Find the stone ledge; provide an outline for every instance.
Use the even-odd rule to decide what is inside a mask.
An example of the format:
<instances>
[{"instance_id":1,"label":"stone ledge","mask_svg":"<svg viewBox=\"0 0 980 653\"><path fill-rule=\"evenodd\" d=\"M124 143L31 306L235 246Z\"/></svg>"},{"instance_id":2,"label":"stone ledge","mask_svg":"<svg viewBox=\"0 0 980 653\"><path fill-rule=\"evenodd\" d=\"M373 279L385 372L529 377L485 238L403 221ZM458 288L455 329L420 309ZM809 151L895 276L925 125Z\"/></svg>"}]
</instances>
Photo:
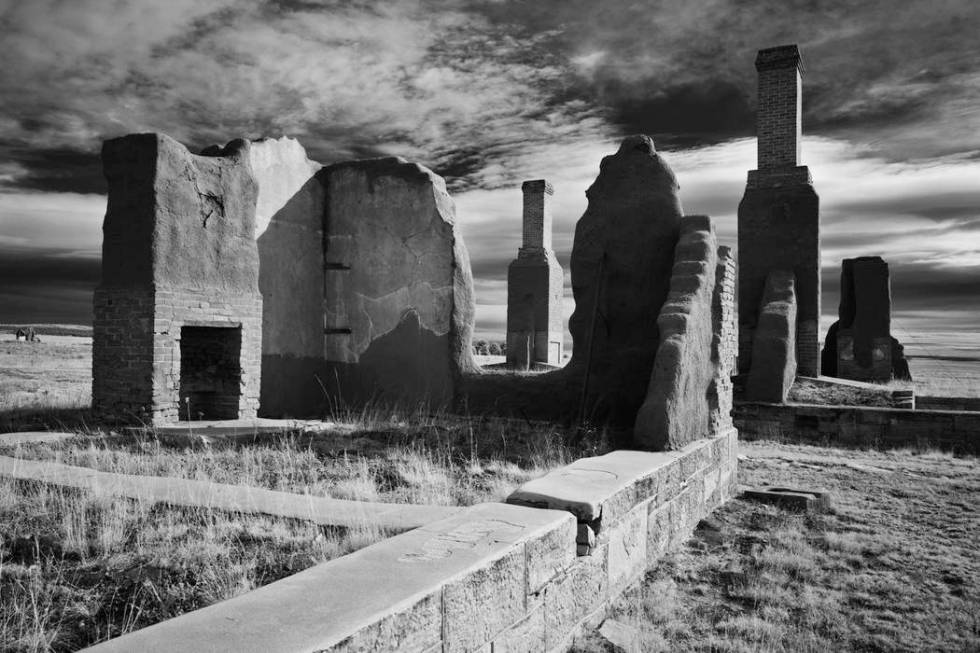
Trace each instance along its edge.
<instances>
[{"instance_id":1,"label":"stone ledge","mask_svg":"<svg viewBox=\"0 0 980 653\"><path fill-rule=\"evenodd\" d=\"M471 581L475 589L493 591L501 568L507 571L505 582L513 575L522 586L525 577L523 547L564 528L574 537L574 521L569 513L532 509L502 504L482 504L464 510L460 514L386 540L234 598L86 649L95 652L202 650L221 651L424 650L443 644L445 650L469 649L476 640L488 641L486 635L503 615L489 614L476 604L448 628L443 590L463 591ZM457 641L442 638L461 629ZM520 613L526 610L522 587ZM571 552L574 542L568 541L564 549Z\"/></svg>"},{"instance_id":2,"label":"stone ledge","mask_svg":"<svg viewBox=\"0 0 980 653\"><path fill-rule=\"evenodd\" d=\"M651 452L620 450L603 456L580 459L567 466L524 484L505 500L510 504L569 511L575 515L579 522L593 524L593 529L598 532L600 518L607 527L628 513L633 507L646 500L661 500L685 482L687 477L696 473L698 465L683 464L679 462L698 459L703 449L710 449L713 443L734 436L734 429L727 429L719 435L694 442L677 451L663 452Z\"/></svg>"}]
</instances>

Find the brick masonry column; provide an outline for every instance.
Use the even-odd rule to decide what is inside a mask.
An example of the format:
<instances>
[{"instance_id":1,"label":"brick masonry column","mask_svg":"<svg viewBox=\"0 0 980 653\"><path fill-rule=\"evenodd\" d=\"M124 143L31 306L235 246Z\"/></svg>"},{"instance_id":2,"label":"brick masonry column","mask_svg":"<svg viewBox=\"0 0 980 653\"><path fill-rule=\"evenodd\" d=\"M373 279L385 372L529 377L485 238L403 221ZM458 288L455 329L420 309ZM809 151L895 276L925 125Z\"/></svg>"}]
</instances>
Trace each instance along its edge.
<instances>
[{"instance_id":1,"label":"brick masonry column","mask_svg":"<svg viewBox=\"0 0 980 653\"><path fill-rule=\"evenodd\" d=\"M819 325L821 305L819 199L813 187L809 169L801 164L803 62L797 45L788 45L760 50L755 62L759 77L757 123L758 145L758 169L749 171L746 190L738 210L739 326L739 373L748 372L751 366L754 333L767 277L771 271L784 270L794 273L797 298L796 338L798 370L800 375L817 376L820 370Z\"/></svg>"},{"instance_id":2,"label":"brick masonry column","mask_svg":"<svg viewBox=\"0 0 980 653\"><path fill-rule=\"evenodd\" d=\"M563 318L562 314L563 272L552 250L552 219L550 199L554 192L552 185L544 179L526 181L522 184L523 200L523 239L517 257L508 268L507 363L512 368L527 369L538 363L557 365L561 363L563 344Z\"/></svg>"}]
</instances>

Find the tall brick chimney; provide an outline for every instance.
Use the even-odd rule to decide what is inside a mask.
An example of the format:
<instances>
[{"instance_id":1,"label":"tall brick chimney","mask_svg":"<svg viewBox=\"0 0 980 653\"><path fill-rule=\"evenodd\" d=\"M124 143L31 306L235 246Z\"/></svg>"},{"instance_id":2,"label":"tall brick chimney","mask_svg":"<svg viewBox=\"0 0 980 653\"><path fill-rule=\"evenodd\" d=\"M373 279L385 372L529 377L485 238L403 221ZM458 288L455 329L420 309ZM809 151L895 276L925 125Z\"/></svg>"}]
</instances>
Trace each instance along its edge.
<instances>
[{"instance_id":1,"label":"tall brick chimney","mask_svg":"<svg viewBox=\"0 0 980 653\"><path fill-rule=\"evenodd\" d=\"M522 185L523 199L523 238L522 249L552 249L552 217L550 203L550 197L554 192L552 185L545 179L525 181Z\"/></svg>"},{"instance_id":2,"label":"tall brick chimney","mask_svg":"<svg viewBox=\"0 0 980 653\"><path fill-rule=\"evenodd\" d=\"M748 171L746 190L738 209L739 325L739 373L750 372L755 334L767 279L771 273L791 272L794 276L797 305L797 322L794 336L798 371L803 376L817 376L820 369L819 344L819 325L821 306L819 203L809 170L801 161L803 63L797 45L786 45L760 50L755 61L758 77L757 135L758 141L758 169Z\"/></svg>"},{"instance_id":3,"label":"tall brick chimney","mask_svg":"<svg viewBox=\"0 0 980 653\"><path fill-rule=\"evenodd\" d=\"M508 266L507 359L507 364L513 368L526 370L536 367L561 365L563 345L563 323L562 310L563 272L552 249L552 219L550 199L554 192L551 184L544 179L526 181L522 184L523 200L523 239L517 258Z\"/></svg>"},{"instance_id":4,"label":"tall brick chimney","mask_svg":"<svg viewBox=\"0 0 980 653\"><path fill-rule=\"evenodd\" d=\"M757 123L758 145L758 168L762 170L785 167L794 167L800 164L800 150L802 130L802 76L804 69L800 53L796 44L765 49L758 52L755 64L758 74L758 100Z\"/></svg>"}]
</instances>

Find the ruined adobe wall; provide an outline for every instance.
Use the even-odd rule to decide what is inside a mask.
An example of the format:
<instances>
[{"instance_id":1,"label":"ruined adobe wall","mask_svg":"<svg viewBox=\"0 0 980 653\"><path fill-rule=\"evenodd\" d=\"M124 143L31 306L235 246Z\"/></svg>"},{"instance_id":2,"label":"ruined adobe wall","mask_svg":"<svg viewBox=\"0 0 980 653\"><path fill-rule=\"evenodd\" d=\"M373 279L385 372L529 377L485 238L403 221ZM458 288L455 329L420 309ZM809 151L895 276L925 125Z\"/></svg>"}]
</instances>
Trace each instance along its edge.
<instances>
[{"instance_id":1,"label":"ruined adobe wall","mask_svg":"<svg viewBox=\"0 0 980 653\"><path fill-rule=\"evenodd\" d=\"M585 415L619 428L631 429L644 399L659 341L657 318L669 292L674 250L679 238L682 213L676 178L648 136L638 135L625 138L615 154L602 158L598 177L587 191L588 207L576 226L570 267L575 309L568 323L574 344L572 358L565 369L576 385L587 384Z\"/></svg>"},{"instance_id":2,"label":"ruined adobe wall","mask_svg":"<svg viewBox=\"0 0 980 653\"><path fill-rule=\"evenodd\" d=\"M710 423L708 393L716 372L712 352L713 330L713 298L716 286L717 243L712 224L707 216L685 216L681 223L680 239L675 250L669 294L657 320L660 338L645 400L637 414L633 438L641 448L656 451L679 448L708 434Z\"/></svg>"},{"instance_id":3,"label":"ruined adobe wall","mask_svg":"<svg viewBox=\"0 0 980 653\"><path fill-rule=\"evenodd\" d=\"M671 452L622 451L578 461L524 485L508 498L508 504L480 504L250 592L95 646L93 652L198 650L229 651L253 650L350 652L355 651L567 651L579 630L596 625L612 602L671 551L682 546L700 520L735 494L737 435L731 430Z\"/></svg>"},{"instance_id":4,"label":"ruined adobe wall","mask_svg":"<svg viewBox=\"0 0 980 653\"><path fill-rule=\"evenodd\" d=\"M323 404L323 392L317 377L326 378L323 358L323 225L325 189L316 174L323 166L308 159L305 149L294 139L283 137L252 142L249 153L253 173L258 185L255 231L259 256L259 288L263 298L261 411L263 415L307 416Z\"/></svg>"},{"instance_id":5,"label":"ruined adobe wall","mask_svg":"<svg viewBox=\"0 0 980 653\"><path fill-rule=\"evenodd\" d=\"M752 401L785 402L797 372L796 331L798 304L794 275L786 270L773 270L768 276L753 340L753 357L746 387L746 399Z\"/></svg>"},{"instance_id":6,"label":"ruined adobe wall","mask_svg":"<svg viewBox=\"0 0 980 653\"><path fill-rule=\"evenodd\" d=\"M357 403L373 399L410 404L428 402L435 406L451 404L461 372L475 370L471 349L474 304L469 257L455 221L455 207L442 178L424 167L397 157L339 163L325 168L320 175L326 188L324 278L324 356L327 366L325 388L332 401Z\"/></svg>"},{"instance_id":7,"label":"ruined adobe wall","mask_svg":"<svg viewBox=\"0 0 980 653\"><path fill-rule=\"evenodd\" d=\"M207 155L192 155L183 145L162 134L139 134L106 141L101 152L110 195L104 225L102 282L95 292L93 334L93 409L105 418L134 422L166 423L195 410L180 399L180 331L183 326L206 326L241 330L239 410L240 417L255 416L258 403L261 324L261 299L257 288L258 257L253 236L256 188L248 162L248 143L236 140L224 148L212 148Z\"/></svg>"}]
</instances>

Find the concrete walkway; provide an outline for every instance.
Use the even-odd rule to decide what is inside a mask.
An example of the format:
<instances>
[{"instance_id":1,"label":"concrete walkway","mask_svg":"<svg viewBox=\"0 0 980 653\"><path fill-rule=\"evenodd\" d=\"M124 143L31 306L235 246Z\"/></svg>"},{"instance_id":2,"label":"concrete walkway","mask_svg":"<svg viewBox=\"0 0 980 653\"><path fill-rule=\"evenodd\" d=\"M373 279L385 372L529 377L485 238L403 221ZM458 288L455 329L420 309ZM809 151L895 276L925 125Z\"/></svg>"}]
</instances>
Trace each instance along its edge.
<instances>
[{"instance_id":1,"label":"concrete walkway","mask_svg":"<svg viewBox=\"0 0 980 653\"><path fill-rule=\"evenodd\" d=\"M24 480L33 480L60 486L79 488L103 495L107 494L126 497L149 503L162 503L178 506L211 508L230 512L253 513L307 520L323 525L351 527L364 526L378 527L395 531L406 531L459 513L463 508L425 505L379 503L334 499L211 482L175 478L139 476L105 472L53 462L29 460L0 456L0 476Z\"/></svg>"}]
</instances>

